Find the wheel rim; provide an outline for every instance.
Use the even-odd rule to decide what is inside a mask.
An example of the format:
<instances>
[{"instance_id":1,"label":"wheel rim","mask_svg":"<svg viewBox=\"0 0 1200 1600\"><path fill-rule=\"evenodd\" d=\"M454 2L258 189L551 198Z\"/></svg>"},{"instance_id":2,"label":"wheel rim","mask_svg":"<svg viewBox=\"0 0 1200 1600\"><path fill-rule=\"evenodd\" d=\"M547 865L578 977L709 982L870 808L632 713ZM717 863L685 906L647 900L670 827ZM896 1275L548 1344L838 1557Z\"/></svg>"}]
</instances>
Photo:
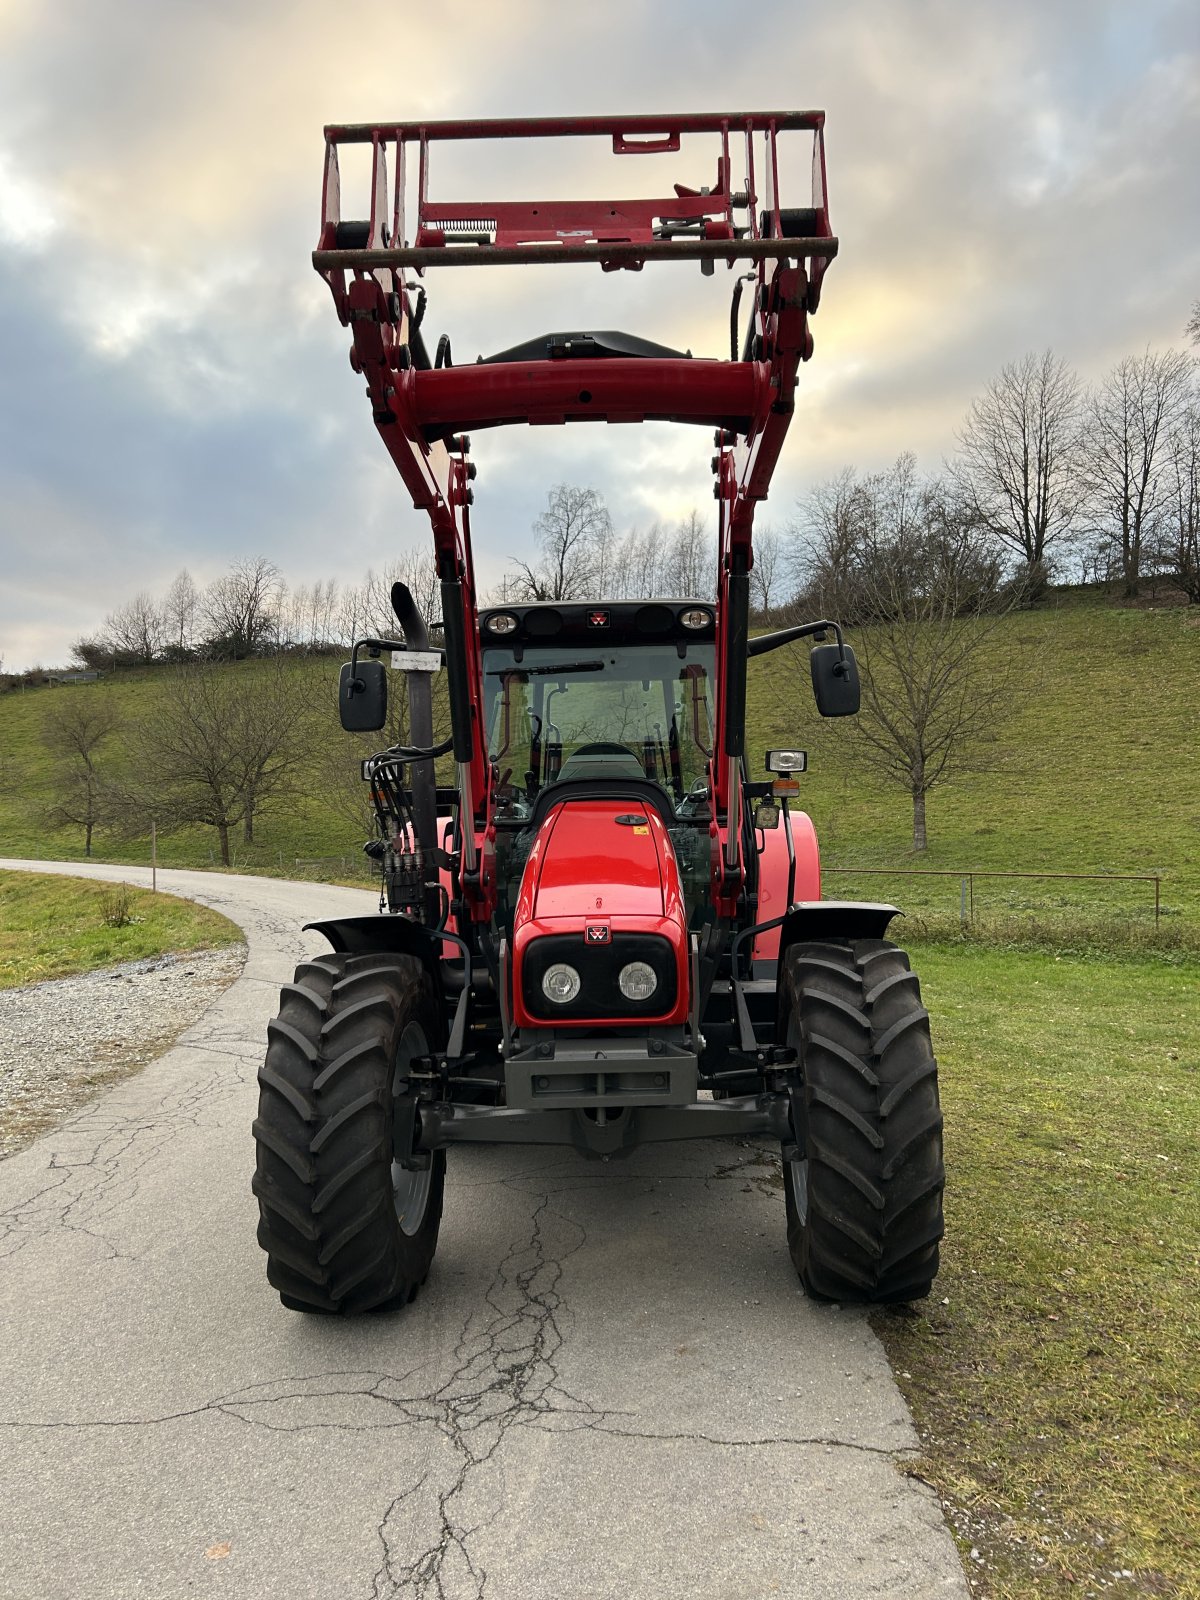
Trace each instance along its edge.
<instances>
[{"instance_id":1,"label":"wheel rim","mask_svg":"<svg viewBox=\"0 0 1200 1600\"><path fill-rule=\"evenodd\" d=\"M393 1159L391 1171L395 1210L401 1232L411 1237L419 1231L425 1219L433 1178L433 1157L424 1169L409 1169ZM407 1081L409 1067L413 1059L428 1052L427 1036L418 1022L410 1022L402 1033L397 1050L392 1092L396 1100L401 1098L401 1085Z\"/></svg>"},{"instance_id":2,"label":"wheel rim","mask_svg":"<svg viewBox=\"0 0 1200 1600\"><path fill-rule=\"evenodd\" d=\"M808 1168L809 1164L807 1159L788 1161L785 1165L786 1169L785 1180L788 1184L790 1197L798 1220L802 1226L807 1221L808 1205L807 1188Z\"/></svg>"}]
</instances>

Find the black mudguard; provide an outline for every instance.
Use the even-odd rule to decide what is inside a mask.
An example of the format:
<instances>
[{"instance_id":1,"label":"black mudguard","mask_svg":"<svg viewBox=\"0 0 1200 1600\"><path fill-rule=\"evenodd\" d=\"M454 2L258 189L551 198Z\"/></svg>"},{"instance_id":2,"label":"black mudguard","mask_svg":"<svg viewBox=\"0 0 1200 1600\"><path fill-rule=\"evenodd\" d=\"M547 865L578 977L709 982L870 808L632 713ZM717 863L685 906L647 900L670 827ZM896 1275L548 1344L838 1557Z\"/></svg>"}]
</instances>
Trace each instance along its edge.
<instances>
[{"instance_id":1,"label":"black mudguard","mask_svg":"<svg viewBox=\"0 0 1200 1600\"><path fill-rule=\"evenodd\" d=\"M442 948L425 927L402 915L377 913L362 916L325 920L306 924L304 929L315 931L325 937L336 952L348 954L367 954L377 952L414 954L428 964L436 965Z\"/></svg>"},{"instance_id":2,"label":"black mudguard","mask_svg":"<svg viewBox=\"0 0 1200 1600\"><path fill-rule=\"evenodd\" d=\"M901 912L891 904L822 900L813 902L800 902L789 909L782 922L780 933L779 959L781 964L788 947L794 943L812 940L851 940L885 938L891 920Z\"/></svg>"}]
</instances>

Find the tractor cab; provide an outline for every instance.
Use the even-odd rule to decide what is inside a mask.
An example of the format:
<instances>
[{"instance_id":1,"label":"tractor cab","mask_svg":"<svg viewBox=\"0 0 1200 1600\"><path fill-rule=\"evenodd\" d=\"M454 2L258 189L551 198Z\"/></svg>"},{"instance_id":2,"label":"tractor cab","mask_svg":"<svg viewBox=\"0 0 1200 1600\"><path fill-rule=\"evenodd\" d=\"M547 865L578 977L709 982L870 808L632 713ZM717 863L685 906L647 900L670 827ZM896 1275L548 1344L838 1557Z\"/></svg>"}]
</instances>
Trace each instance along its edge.
<instances>
[{"instance_id":1,"label":"tractor cab","mask_svg":"<svg viewBox=\"0 0 1200 1600\"><path fill-rule=\"evenodd\" d=\"M589 802L652 809L680 877L689 922L703 922L710 874L710 790L715 718L716 614L711 602L688 600L540 603L485 611L480 621L484 716L492 776L500 925L509 932L526 865L544 821L563 806Z\"/></svg>"}]
</instances>

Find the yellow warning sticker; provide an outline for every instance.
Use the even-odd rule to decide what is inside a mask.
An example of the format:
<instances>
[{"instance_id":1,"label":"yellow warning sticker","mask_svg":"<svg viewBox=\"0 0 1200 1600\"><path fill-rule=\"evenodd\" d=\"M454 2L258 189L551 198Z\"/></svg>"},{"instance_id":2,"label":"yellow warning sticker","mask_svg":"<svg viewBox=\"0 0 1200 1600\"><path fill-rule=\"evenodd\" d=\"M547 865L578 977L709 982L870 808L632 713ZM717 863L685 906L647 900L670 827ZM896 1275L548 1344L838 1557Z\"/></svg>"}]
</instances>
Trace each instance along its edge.
<instances>
[{"instance_id":1,"label":"yellow warning sticker","mask_svg":"<svg viewBox=\"0 0 1200 1600\"><path fill-rule=\"evenodd\" d=\"M634 826L633 830L632 830L635 835L649 835L649 830L648 826Z\"/></svg>"}]
</instances>

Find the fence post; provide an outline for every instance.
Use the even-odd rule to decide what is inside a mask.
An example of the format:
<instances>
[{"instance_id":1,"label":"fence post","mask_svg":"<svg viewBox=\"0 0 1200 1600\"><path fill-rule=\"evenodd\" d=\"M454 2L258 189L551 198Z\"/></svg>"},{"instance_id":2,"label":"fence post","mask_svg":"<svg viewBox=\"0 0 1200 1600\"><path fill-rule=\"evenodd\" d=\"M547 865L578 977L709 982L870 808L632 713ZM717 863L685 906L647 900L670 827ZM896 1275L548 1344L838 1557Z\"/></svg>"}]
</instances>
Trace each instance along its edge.
<instances>
[{"instance_id":1,"label":"fence post","mask_svg":"<svg viewBox=\"0 0 1200 1600\"><path fill-rule=\"evenodd\" d=\"M960 878L960 926L965 926L967 921L967 878L964 876Z\"/></svg>"},{"instance_id":2,"label":"fence post","mask_svg":"<svg viewBox=\"0 0 1200 1600\"><path fill-rule=\"evenodd\" d=\"M1160 877L1155 874L1154 881L1155 911L1155 927L1157 932L1159 927L1160 917Z\"/></svg>"}]
</instances>

